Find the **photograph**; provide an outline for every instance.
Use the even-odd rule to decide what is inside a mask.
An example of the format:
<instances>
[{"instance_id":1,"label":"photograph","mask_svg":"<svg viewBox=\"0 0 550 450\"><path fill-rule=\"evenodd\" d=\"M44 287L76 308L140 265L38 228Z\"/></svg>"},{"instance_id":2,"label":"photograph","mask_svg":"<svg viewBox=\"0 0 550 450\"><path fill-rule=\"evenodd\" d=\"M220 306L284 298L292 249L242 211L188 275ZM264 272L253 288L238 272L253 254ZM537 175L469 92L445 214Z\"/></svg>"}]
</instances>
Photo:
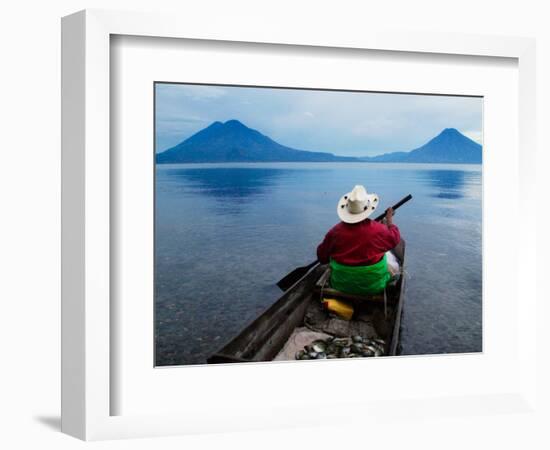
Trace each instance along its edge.
<instances>
[{"instance_id":1,"label":"photograph","mask_svg":"<svg viewBox=\"0 0 550 450\"><path fill-rule=\"evenodd\" d=\"M318 360L475 353L483 352L482 242L483 96L386 92L287 87L222 85L159 81L154 83L154 143L151 151L155 174L154 227L154 367L257 362L314 363Z\"/></svg>"}]
</instances>

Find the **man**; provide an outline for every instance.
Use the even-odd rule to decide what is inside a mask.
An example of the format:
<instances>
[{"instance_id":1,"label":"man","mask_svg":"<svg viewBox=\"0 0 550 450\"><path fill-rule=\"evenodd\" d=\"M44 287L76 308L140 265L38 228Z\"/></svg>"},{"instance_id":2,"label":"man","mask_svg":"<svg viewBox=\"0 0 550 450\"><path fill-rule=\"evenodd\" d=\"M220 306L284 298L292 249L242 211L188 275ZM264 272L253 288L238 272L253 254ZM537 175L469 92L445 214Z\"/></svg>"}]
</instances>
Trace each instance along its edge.
<instances>
[{"instance_id":1,"label":"man","mask_svg":"<svg viewBox=\"0 0 550 450\"><path fill-rule=\"evenodd\" d=\"M375 194L369 194L363 186L357 185L353 190L342 197L338 203L337 212L341 222L331 228L317 249L318 260L322 263L330 263L331 271L331 287L343 292L362 295L378 293L384 290L387 283L396 269L394 265L397 261L391 253L386 254L400 242L400 233L398 227L393 224L393 209L389 208L386 213L386 224L367 219L376 209L380 198ZM390 266L392 273L388 269L388 259L392 259Z\"/></svg>"}]
</instances>

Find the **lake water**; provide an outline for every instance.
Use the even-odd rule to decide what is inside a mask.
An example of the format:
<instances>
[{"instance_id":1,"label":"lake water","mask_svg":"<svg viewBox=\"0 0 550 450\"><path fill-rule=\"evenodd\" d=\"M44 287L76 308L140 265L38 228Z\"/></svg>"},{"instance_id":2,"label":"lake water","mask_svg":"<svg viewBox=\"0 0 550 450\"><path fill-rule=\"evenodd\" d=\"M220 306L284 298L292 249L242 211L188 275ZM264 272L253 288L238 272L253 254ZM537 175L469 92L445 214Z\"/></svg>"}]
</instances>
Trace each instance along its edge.
<instances>
[{"instance_id":1,"label":"lake water","mask_svg":"<svg viewBox=\"0 0 550 450\"><path fill-rule=\"evenodd\" d=\"M315 260L316 247L330 227L337 223L336 205L339 198L356 184L362 184L379 195L381 208L388 207L411 192L413 200L397 211L394 220L407 244L407 289L402 332L402 354L428 354L482 351L482 301L481 208L482 174L480 165L372 164L366 163L259 163L255 164L224 164L156 165L155 271L156 363L160 365L203 364L205 360L277 299L280 294L274 283L294 268Z\"/></svg>"}]
</instances>

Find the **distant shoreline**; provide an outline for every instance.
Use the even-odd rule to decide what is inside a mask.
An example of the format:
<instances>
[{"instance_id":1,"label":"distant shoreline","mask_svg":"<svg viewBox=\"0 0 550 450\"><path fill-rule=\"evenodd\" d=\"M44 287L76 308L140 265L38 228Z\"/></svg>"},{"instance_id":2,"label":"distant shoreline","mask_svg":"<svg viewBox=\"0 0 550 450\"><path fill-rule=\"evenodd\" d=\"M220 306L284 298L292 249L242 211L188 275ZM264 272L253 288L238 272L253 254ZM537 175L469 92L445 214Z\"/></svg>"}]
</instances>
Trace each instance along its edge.
<instances>
[{"instance_id":1,"label":"distant shoreline","mask_svg":"<svg viewBox=\"0 0 550 450\"><path fill-rule=\"evenodd\" d=\"M446 128L425 144L407 152L400 151L371 156L339 156L332 153L299 150L281 145L270 138L236 120L232 119L224 123L215 122L173 147L155 154L155 158L158 163L243 162L349 162L458 164L469 163L478 164L482 163L482 146L464 135L454 128Z\"/></svg>"},{"instance_id":2,"label":"distant shoreline","mask_svg":"<svg viewBox=\"0 0 550 450\"><path fill-rule=\"evenodd\" d=\"M229 165L234 164L270 164L274 163L295 164L341 164L339 163L348 164L375 164L380 165L384 164L431 165L476 165L483 166L482 162L477 163L467 162L410 162L402 161L404 162L390 161L207 161L173 162L160 162L156 161L154 165L173 165L216 164L218 165L225 164Z\"/></svg>"}]
</instances>

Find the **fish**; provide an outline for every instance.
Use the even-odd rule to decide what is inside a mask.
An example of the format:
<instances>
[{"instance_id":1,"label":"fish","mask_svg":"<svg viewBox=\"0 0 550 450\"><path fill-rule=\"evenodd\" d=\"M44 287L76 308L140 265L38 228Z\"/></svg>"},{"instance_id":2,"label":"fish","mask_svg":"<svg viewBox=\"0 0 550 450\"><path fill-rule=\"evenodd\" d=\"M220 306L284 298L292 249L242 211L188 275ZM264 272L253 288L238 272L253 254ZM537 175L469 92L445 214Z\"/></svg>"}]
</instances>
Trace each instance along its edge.
<instances>
[{"instance_id":1,"label":"fish","mask_svg":"<svg viewBox=\"0 0 550 450\"><path fill-rule=\"evenodd\" d=\"M372 348L374 348L376 354L377 353L379 353L375 356L382 356L385 352L385 350L383 346L379 343L374 340L371 340L369 343Z\"/></svg>"},{"instance_id":2,"label":"fish","mask_svg":"<svg viewBox=\"0 0 550 450\"><path fill-rule=\"evenodd\" d=\"M353 343L350 348L353 353L355 353L359 354L363 353L364 347L363 345L358 343Z\"/></svg>"},{"instance_id":3,"label":"fish","mask_svg":"<svg viewBox=\"0 0 550 450\"><path fill-rule=\"evenodd\" d=\"M311 346L313 350L314 351L318 353L325 352L327 345L324 341L319 340L312 342Z\"/></svg>"},{"instance_id":4,"label":"fish","mask_svg":"<svg viewBox=\"0 0 550 450\"><path fill-rule=\"evenodd\" d=\"M295 355L296 360L323 359L351 358L364 357L377 357L385 355L385 340L377 338L366 338L360 335L354 335L350 337L338 337L330 336L324 339L317 339L309 344L304 346L304 350L299 350Z\"/></svg>"},{"instance_id":5,"label":"fish","mask_svg":"<svg viewBox=\"0 0 550 450\"><path fill-rule=\"evenodd\" d=\"M335 354L339 353L340 349L340 347L331 343L327 346L326 350L325 350L327 354Z\"/></svg>"},{"instance_id":6,"label":"fish","mask_svg":"<svg viewBox=\"0 0 550 450\"><path fill-rule=\"evenodd\" d=\"M351 348L347 346L341 349L340 354L341 357L347 357L351 352Z\"/></svg>"}]
</instances>

